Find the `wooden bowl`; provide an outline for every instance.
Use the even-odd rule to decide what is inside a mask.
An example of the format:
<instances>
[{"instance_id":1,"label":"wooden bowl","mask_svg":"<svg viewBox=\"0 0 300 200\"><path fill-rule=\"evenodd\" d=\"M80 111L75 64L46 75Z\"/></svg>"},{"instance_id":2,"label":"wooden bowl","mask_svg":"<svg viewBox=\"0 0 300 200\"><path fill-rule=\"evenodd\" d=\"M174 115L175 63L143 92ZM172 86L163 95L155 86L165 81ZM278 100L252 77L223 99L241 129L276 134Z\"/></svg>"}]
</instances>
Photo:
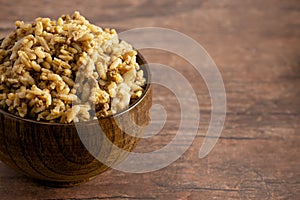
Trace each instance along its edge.
<instances>
[{"instance_id":1,"label":"wooden bowl","mask_svg":"<svg viewBox=\"0 0 300 200\"><path fill-rule=\"evenodd\" d=\"M0 160L8 166L25 175L38 180L45 184L56 186L71 186L88 181L92 178L108 169L112 165L122 161L127 155L137 144L145 126L149 123L149 112L152 101L149 69L144 58L139 53L136 60L141 66L147 79L147 84L143 95L126 110L113 116L103 118L84 123L72 124L48 123L25 119L14 115L0 109ZM112 143L120 149L125 151L117 151L109 146L104 139L105 137ZM101 156L101 163L96 155ZM81 131L84 130L84 137ZM77 133L80 129L80 135ZM88 146L87 150L87 144L93 144Z\"/></svg>"}]
</instances>

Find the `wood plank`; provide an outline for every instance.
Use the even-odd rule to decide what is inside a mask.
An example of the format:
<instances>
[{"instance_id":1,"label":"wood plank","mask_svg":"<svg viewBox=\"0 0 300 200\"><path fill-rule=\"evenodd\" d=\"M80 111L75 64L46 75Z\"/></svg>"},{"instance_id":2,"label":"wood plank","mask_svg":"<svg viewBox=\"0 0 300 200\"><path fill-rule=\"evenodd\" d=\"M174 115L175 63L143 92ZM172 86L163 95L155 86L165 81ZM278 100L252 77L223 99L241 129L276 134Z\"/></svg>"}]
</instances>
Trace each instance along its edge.
<instances>
[{"instance_id":1,"label":"wood plank","mask_svg":"<svg viewBox=\"0 0 300 200\"><path fill-rule=\"evenodd\" d=\"M167 167L157 171L140 174L133 174L112 170L107 171L86 184L71 188L53 188L44 186L16 173L0 162L0 199L213 199L298 199L300 195L300 133L300 86L300 5L298 0L283 1L277 0L246 0L242 1L236 0L211 1L195 0L187 1L157 0L95 1L97 0L54 1L40 2L36 1L12 0L9 1L0 1L0 38L11 32L15 20L21 19L28 22L39 16L55 18L63 14L78 10L89 20L97 25L116 28L119 32L137 27L155 26L173 29L188 35L204 47L217 64L224 81L227 98L227 114L224 129L216 145L210 154L203 159L198 159L198 151L203 141L209 124L211 108L210 97L203 79L188 62L178 56L165 52L154 50L142 50L143 54L149 62L158 62L172 67L182 74L191 84L197 95L201 116L198 133L189 149L178 160ZM162 132L154 137L142 140L136 150L138 152L147 152L160 149L171 141L177 133L180 117L175 96L166 90L154 85L153 90L153 102L164 104L168 112L168 119ZM186 101L191 100L187 96ZM155 123L160 124L158 119Z\"/></svg>"}]
</instances>

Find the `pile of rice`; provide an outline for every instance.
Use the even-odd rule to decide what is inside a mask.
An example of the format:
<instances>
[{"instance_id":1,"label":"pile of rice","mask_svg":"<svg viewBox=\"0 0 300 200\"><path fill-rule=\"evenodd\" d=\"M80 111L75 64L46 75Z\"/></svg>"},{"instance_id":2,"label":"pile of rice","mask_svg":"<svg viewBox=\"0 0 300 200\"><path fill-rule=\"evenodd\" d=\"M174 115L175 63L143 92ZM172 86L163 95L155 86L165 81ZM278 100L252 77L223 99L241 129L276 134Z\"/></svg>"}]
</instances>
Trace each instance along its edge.
<instances>
[{"instance_id":1,"label":"pile of rice","mask_svg":"<svg viewBox=\"0 0 300 200\"><path fill-rule=\"evenodd\" d=\"M125 109L143 94L145 83L143 72L136 60L137 53L130 44L119 40L115 29L103 29L90 23L77 12L70 16L62 16L55 21L48 18L37 18L34 23L26 24L21 21L15 21L16 29L4 38L0 46L0 108L22 117L41 121L66 123L83 121L111 115Z\"/></svg>"}]
</instances>

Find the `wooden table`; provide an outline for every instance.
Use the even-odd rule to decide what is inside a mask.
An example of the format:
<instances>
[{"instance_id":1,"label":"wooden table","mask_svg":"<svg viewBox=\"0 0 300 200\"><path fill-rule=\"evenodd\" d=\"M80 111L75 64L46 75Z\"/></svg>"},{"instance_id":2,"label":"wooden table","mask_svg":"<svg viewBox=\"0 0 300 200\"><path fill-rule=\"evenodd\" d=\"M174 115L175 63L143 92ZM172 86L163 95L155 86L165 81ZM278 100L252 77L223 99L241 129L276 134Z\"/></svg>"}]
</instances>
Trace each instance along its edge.
<instances>
[{"instance_id":1,"label":"wooden table","mask_svg":"<svg viewBox=\"0 0 300 200\"><path fill-rule=\"evenodd\" d=\"M173 199L299 199L300 195L300 89L300 3L296 0L283 1L279 0L232 0L214 1L192 0L188 1L158 0L97 1L95 0L55 1L0 0L0 37L3 37L13 29L14 21L20 19L31 23L38 16L56 18L63 14L70 14L77 9L91 22L104 27L115 27L119 32L133 28L149 26L163 27L179 31L191 37L204 47L216 63L224 81L227 97L227 114L224 129L214 149L203 159L198 159L198 153L209 124L211 107L209 94L203 80L184 59L172 54L156 50L146 50L142 51L148 61L161 63L172 67L184 75L192 85L197 95L201 111L200 125L198 133L189 149L177 161L166 167L154 172L135 174L112 170L107 171L86 184L70 188L53 188L41 185L17 173L0 163L0 199ZM163 103L169 102L168 119L162 132L149 139L142 140L136 151L148 152L159 149L170 142L177 132L176 109L172 109L172 93L154 86L154 102Z\"/></svg>"}]
</instances>

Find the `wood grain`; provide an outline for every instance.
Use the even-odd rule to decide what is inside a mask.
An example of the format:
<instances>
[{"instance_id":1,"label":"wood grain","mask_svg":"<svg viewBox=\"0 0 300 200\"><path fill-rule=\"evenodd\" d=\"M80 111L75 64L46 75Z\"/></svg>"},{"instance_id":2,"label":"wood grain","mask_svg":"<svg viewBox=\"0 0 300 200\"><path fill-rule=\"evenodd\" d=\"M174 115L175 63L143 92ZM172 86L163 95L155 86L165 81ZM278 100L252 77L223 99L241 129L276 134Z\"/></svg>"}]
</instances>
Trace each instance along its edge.
<instances>
[{"instance_id":1,"label":"wood grain","mask_svg":"<svg viewBox=\"0 0 300 200\"><path fill-rule=\"evenodd\" d=\"M102 26L114 27L119 31L137 27L156 26L174 29L183 32L197 41L206 49L216 63L223 77L227 96L227 114L225 126L217 144L209 155L203 159L198 159L198 152L208 127L211 109L210 98L203 80L185 60L169 53L153 50L141 51L148 61L166 64L176 69L188 79L198 96L201 115L199 131L192 145L182 157L166 168L153 172L142 174L131 174L113 170L107 171L90 182L75 188L53 188L42 186L11 170L1 163L0 168L0 193L2 199L196 199L298 199L300 195L300 133L300 93L299 89L300 81L300 5L298 0L283 1L277 0L246 0L242 1L234 0L213 1L195 0L187 1L155 0L98 1L94 0L68 1L8 1L0 0L0 38L12 29L14 21L18 19L30 21L39 16L57 17L64 13L71 13L77 9L92 22ZM165 105L168 111L168 119L162 132L154 137L141 140L135 151L146 152L159 149L170 142L177 132L179 112L173 107L176 103L173 94L154 84L153 89L153 102Z\"/></svg>"}]
</instances>

